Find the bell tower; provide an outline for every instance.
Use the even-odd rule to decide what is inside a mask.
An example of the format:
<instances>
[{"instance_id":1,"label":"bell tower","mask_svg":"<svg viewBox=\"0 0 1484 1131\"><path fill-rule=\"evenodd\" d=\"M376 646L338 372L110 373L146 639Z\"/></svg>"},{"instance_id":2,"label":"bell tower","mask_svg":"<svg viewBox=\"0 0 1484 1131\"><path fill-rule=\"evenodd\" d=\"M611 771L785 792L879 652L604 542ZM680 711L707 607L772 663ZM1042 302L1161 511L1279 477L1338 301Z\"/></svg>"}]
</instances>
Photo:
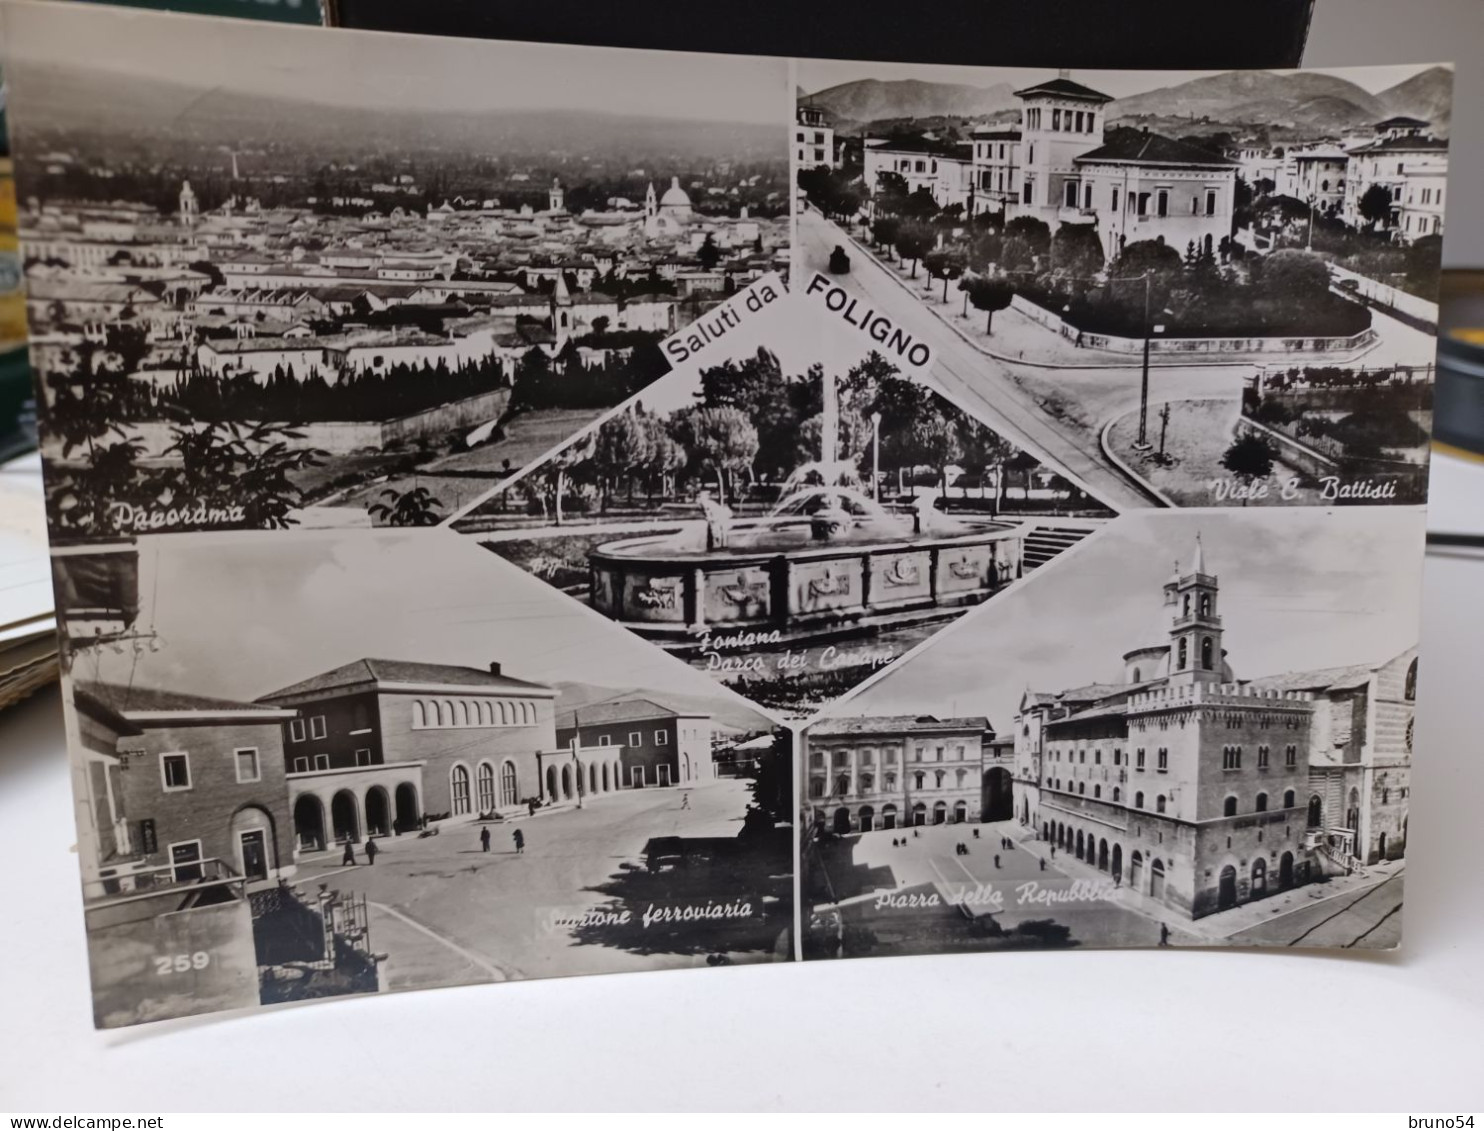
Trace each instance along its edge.
<instances>
[{"instance_id":1,"label":"bell tower","mask_svg":"<svg viewBox=\"0 0 1484 1131\"><path fill-rule=\"evenodd\" d=\"M564 189L558 177L554 178L548 193L548 210L556 214L565 210L565 198Z\"/></svg>"},{"instance_id":2,"label":"bell tower","mask_svg":"<svg viewBox=\"0 0 1484 1131\"><path fill-rule=\"evenodd\" d=\"M1172 586L1176 604L1171 625L1170 682L1174 684L1203 683L1222 683L1225 677L1222 644L1222 622L1218 612L1219 583L1216 576L1205 572L1204 551L1198 534L1189 572L1178 573L1166 587L1167 600Z\"/></svg>"}]
</instances>

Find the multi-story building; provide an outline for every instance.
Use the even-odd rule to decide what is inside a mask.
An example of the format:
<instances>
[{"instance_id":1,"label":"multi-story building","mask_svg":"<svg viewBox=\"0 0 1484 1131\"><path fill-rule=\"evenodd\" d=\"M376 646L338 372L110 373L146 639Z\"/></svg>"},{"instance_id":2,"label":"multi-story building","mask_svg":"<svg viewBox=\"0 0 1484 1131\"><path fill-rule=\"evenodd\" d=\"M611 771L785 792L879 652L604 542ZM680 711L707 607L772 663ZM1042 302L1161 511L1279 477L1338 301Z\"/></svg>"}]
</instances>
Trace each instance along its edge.
<instances>
[{"instance_id":1,"label":"multi-story building","mask_svg":"<svg viewBox=\"0 0 1484 1131\"><path fill-rule=\"evenodd\" d=\"M1115 259L1127 243L1148 240L1161 241L1182 252L1192 244L1210 254L1231 234L1235 204L1236 168L1231 160L1206 150L1145 131L1122 131L1109 141L1073 160L1073 175L1060 181L1063 198L1058 214L1064 223L1094 223L1106 258Z\"/></svg>"},{"instance_id":2,"label":"multi-story building","mask_svg":"<svg viewBox=\"0 0 1484 1131\"><path fill-rule=\"evenodd\" d=\"M399 660L361 659L260 697L258 702L295 710L297 716L282 723L286 777L298 845L307 851L330 843L418 828L424 817L462 819L519 809L530 797L556 801L544 788L537 754L556 749L553 688L504 675L498 662L487 669Z\"/></svg>"},{"instance_id":3,"label":"multi-story building","mask_svg":"<svg viewBox=\"0 0 1484 1131\"><path fill-rule=\"evenodd\" d=\"M836 165L834 138L834 129L830 124L825 110L807 103L800 103L796 109L796 122L794 152L796 169L809 169L821 166L833 169Z\"/></svg>"},{"instance_id":4,"label":"multi-story building","mask_svg":"<svg viewBox=\"0 0 1484 1131\"><path fill-rule=\"evenodd\" d=\"M1077 158L1103 145L1106 106L1112 98L1063 76L1015 91L1022 104L1018 196L1008 217L1029 216L1044 220L1053 231L1058 227L1070 197L1065 183L1080 180L1074 163ZM1078 202L1073 198L1071 206L1075 211Z\"/></svg>"},{"instance_id":5,"label":"multi-story building","mask_svg":"<svg viewBox=\"0 0 1484 1131\"><path fill-rule=\"evenodd\" d=\"M79 826L92 830L97 859L84 869L85 883L96 883L99 894L119 892L145 873L183 883L208 878L221 869L252 882L290 875L295 869L281 730L295 714L293 710L139 687L80 682L74 687L80 727L87 729L82 748L89 750L82 793L88 811Z\"/></svg>"},{"instance_id":6,"label":"multi-story building","mask_svg":"<svg viewBox=\"0 0 1484 1131\"><path fill-rule=\"evenodd\" d=\"M1309 204L1320 214L1331 216L1338 215L1346 198L1349 157L1344 150L1334 145L1318 145L1289 151L1278 174L1277 193Z\"/></svg>"},{"instance_id":7,"label":"multi-story building","mask_svg":"<svg viewBox=\"0 0 1484 1131\"><path fill-rule=\"evenodd\" d=\"M1341 215L1345 222L1356 227L1375 227L1393 232L1396 239L1406 242L1442 232L1448 159L1447 142L1431 135L1429 124L1418 119L1397 117L1375 124L1375 137L1349 150ZM1378 185L1385 189L1390 203L1390 216L1379 222L1362 214L1361 203L1367 192Z\"/></svg>"},{"instance_id":8,"label":"multi-story building","mask_svg":"<svg viewBox=\"0 0 1484 1131\"><path fill-rule=\"evenodd\" d=\"M1043 838L1155 900L1194 918L1258 899L1326 875L1404 853L1416 650L1379 664L1238 681L1225 657L1217 575L1207 572L1199 541L1190 568L1176 571L1163 588L1159 639L1124 653L1122 681L1049 694L1026 692L1016 724L1017 817Z\"/></svg>"},{"instance_id":9,"label":"multi-story building","mask_svg":"<svg viewBox=\"0 0 1484 1131\"><path fill-rule=\"evenodd\" d=\"M997 127L981 126L972 132L972 174L974 193L974 213L1003 213L1010 202L1017 199L1021 190L1019 158L1022 135L1019 127Z\"/></svg>"},{"instance_id":10,"label":"multi-story building","mask_svg":"<svg viewBox=\"0 0 1484 1131\"><path fill-rule=\"evenodd\" d=\"M1235 208L1236 162L1220 154L1149 132L1127 129L1105 133L1106 109L1112 98L1063 76L1015 92L1022 104L1019 127L977 128L967 155L930 139L865 142L866 185L875 194L881 173L894 172L905 178L909 192L926 187L941 208L960 202L971 213L1002 212L1007 220L1022 217L1040 219L1053 231L1064 224L1085 225L1095 230L1106 258L1114 259L1128 242L1161 241L1182 252L1192 244L1212 252L1231 233Z\"/></svg>"},{"instance_id":11,"label":"multi-story building","mask_svg":"<svg viewBox=\"0 0 1484 1131\"><path fill-rule=\"evenodd\" d=\"M1006 756L985 755L994 740L994 730L983 716L941 719L928 715L919 717L846 717L824 720L807 731L805 760L806 798L816 825L826 825L837 833L1009 818L1012 792Z\"/></svg>"},{"instance_id":12,"label":"multi-story building","mask_svg":"<svg viewBox=\"0 0 1484 1131\"><path fill-rule=\"evenodd\" d=\"M633 788L696 784L714 779L712 718L706 713L674 709L649 699L637 698L611 702L603 702L561 713L557 721L556 744L562 750L576 745L580 749L612 751L617 755L617 773L613 788Z\"/></svg>"}]
</instances>

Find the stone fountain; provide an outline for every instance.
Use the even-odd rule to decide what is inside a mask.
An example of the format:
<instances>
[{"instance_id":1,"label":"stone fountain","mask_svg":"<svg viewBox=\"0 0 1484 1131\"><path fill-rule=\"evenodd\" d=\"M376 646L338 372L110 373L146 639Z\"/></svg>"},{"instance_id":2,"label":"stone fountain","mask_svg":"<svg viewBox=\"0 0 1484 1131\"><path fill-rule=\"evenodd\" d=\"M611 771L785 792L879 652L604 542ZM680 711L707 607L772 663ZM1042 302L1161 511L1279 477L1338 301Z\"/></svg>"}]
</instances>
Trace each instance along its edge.
<instances>
[{"instance_id":1,"label":"stone fountain","mask_svg":"<svg viewBox=\"0 0 1484 1131\"><path fill-rule=\"evenodd\" d=\"M978 603L1022 574L1024 523L953 518L922 504L910 513L891 512L860 488L856 460L841 457L839 399L834 376L823 377L820 458L795 470L785 482L776 505L762 518L737 518L708 494L703 500L704 533L691 528L672 535L631 538L605 544L589 553L592 606L600 612L678 651L696 650L706 634L740 633L777 645L858 634L951 617L959 608Z\"/></svg>"}]
</instances>

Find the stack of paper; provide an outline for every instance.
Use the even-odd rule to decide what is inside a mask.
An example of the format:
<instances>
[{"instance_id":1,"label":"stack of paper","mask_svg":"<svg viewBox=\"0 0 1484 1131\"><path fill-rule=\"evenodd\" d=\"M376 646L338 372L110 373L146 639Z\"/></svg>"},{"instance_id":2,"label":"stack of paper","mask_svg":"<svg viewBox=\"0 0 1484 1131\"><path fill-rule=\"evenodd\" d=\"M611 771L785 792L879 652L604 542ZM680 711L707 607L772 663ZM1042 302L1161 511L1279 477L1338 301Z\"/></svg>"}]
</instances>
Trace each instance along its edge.
<instances>
[{"instance_id":1,"label":"stack of paper","mask_svg":"<svg viewBox=\"0 0 1484 1131\"><path fill-rule=\"evenodd\" d=\"M58 673L53 594L49 573L39 455L33 454L0 467L0 709L13 704L55 679Z\"/></svg>"}]
</instances>

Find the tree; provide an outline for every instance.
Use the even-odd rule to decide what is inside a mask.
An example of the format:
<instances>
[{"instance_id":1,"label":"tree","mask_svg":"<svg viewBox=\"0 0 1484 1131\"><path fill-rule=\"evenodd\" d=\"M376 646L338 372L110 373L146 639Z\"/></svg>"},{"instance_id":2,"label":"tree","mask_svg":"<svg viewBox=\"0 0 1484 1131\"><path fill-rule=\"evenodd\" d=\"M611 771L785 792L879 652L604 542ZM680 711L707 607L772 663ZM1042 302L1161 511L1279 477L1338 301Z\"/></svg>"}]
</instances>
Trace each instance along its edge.
<instances>
[{"instance_id":1,"label":"tree","mask_svg":"<svg viewBox=\"0 0 1484 1131\"><path fill-rule=\"evenodd\" d=\"M890 248L894 247L901 224L900 220L893 216L881 216L872 223L871 234L874 243Z\"/></svg>"},{"instance_id":2,"label":"tree","mask_svg":"<svg viewBox=\"0 0 1484 1131\"><path fill-rule=\"evenodd\" d=\"M716 244L712 233L707 233L700 247L697 251L697 258L703 269L709 271L716 267L722 256L721 250Z\"/></svg>"},{"instance_id":3,"label":"tree","mask_svg":"<svg viewBox=\"0 0 1484 1131\"><path fill-rule=\"evenodd\" d=\"M730 474L749 468L758 451L758 434L752 423L740 409L726 407L714 408L699 406L680 412L674 419L674 435L686 452L688 466L698 474L715 475L720 500L724 501L729 497L728 486Z\"/></svg>"},{"instance_id":4,"label":"tree","mask_svg":"<svg viewBox=\"0 0 1484 1131\"><path fill-rule=\"evenodd\" d=\"M1050 259L1057 273L1082 278L1092 276L1103 269L1105 256L1095 226L1088 224L1061 224L1050 241Z\"/></svg>"},{"instance_id":5,"label":"tree","mask_svg":"<svg viewBox=\"0 0 1484 1131\"><path fill-rule=\"evenodd\" d=\"M1249 489L1257 480L1265 478L1272 473L1275 451L1265 438L1251 434L1247 434L1237 438L1227 449L1221 458L1221 466L1239 478ZM1247 505L1247 498L1244 493L1243 506Z\"/></svg>"},{"instance_id":6,"label":"tree","mask_svg":"<svg viewBox=\"0 0 1484 1131\"><path fill-rule=\"evenodd\" d=\"M393 488L387 488L380 492L380 501L373 503L368 509L371 516L383 525L397 527L422 526L435 525L442 517L440 501L426 488L419 485L401 493Z\"/></svg>"},{"instance_id":7,"label":"tree","mask_svg":"<svg viewBox=\"0 0 1484 1131\"><path fill-rule=\"evenodd\" d=\"M902 223L896 236L895 247L900 259L904 261L911 260L912 264L911 277L916 278L918 260L935 244L934 235L931 229L925 225L914 223Z\"/></svg>"},{"instance_id":8,"label":"tree","mask_svg":"<svg viewBox=\"0 0 1484 1131\"><path fill-rule=\"evenodd\" d=\"M1391 221L1392 192L1384 185L1375 182L1367 188L1360 198L1358 207L1361 216L1375 228L1386 227Z\"/></svg>"},{"instance_id":9,"label":"tree","mask_svg":"<svg viewBox=\"0 0 1484 1131\"><path fill-rule=\"evenodd\" d=\"M963 279L960 283L960 289L966 292L969 302L978 310L986 313L986 334L992 334L992 319L995 312L1006 309L1011 305L1015 292L1013 285L1006 279L978 276L971 276Z\"/></svg>"},{"instance_id":10,"label":"tree","mask_svg":"<svg viewBox=\"0 0 1484 1131\"><path fill-rule=\"evenodd\" d=\"M1001 259L1002 266L1007 270L1034 270L1038 259L1048 254L1051 244L1051 230L1045 222L1033 217L1017 216L1006 225L1004 232Z\"/></svg>"},{"instance_id":11,"label":"tree","mask_svg":"<svg viewBox=\"0 0 1484 1131\"><path fill-rule=\"evenodd\" d=\"M961 466L978 473L982 496L984 476L992 469L995 476L995 501L992 514L998 515L1003 507L1006 465L1018 454L1019 449L992 430L966 418L960 424Z\"/></svg>"},{"instance_id":12,"label":"tree","mask_svg":"<svg viewBox=\"0 0 1484 1131\"><path fill-rule=\"evenodd\" d=\"M965 267L964 255L956 250L938 249L925 254L923 258L923 265L926 271L932 278L941 280L943 284L943 292L942 301L946 304L948 283L962 275Z\"/></svg>"},{"instance_id":13,"label":"tree","mask_svg":"<svg viewBox=\"0 0 1484 1131\"><path fill-rule=\"evenodd\" d=\"M611 323L610 318L606 315L599 315L592 320L591 327L591 333L595 336L600 337L606 333Z\"/></svg>"},{"instance_id":14,"label":"tree","mask_svg":"<svg viewBox=\"0 0 1484 1131\"><path fill-rule=\"evenodd\" d=\"M595 435L589 433L553 456L546 464L546 475L553 494L553 524L560 527L564 522L563 504L570 476L591 458L595 444Z\"/></svg>"},{"instance_id":15,"label":"tree","mask_svg":"<svg viewBox=\"0 0 1484 1131\"><path fill-rule=\"evenodd\" d=\"M1292 303L1313 302L1327 295L1330 282L1328 269L1323 259L1314 253L1298 249L1283 249L1271 253L1262 261L1261 278L1262 288L1268 297Z\"/></svg>"},{"instance_id":16,"label":"tree","mask_svg":"<svg viewBox=\"0 0 1484 1131\"><path fill-rule=\"evenodd\" d=\"M653 435L637 411L630 411L611 418L599 427L591 459L594 470L600 478L601 508L606 511L613 486L621 480L627 481L631 500L634 477L642 471L653 457Z\"/></svg>"},{"instance_id":17,"label":"tree","mask_svg":"<svg viewBox=\"0 0 1484 1131\"><path fill-rule=\"evenodd\" d=\"M922 187L912 192L906 199L901 207L902 214L908 218L925 221L935 216L939 211L938 203L929 189Z\"/></svg>"}]
</instances>

